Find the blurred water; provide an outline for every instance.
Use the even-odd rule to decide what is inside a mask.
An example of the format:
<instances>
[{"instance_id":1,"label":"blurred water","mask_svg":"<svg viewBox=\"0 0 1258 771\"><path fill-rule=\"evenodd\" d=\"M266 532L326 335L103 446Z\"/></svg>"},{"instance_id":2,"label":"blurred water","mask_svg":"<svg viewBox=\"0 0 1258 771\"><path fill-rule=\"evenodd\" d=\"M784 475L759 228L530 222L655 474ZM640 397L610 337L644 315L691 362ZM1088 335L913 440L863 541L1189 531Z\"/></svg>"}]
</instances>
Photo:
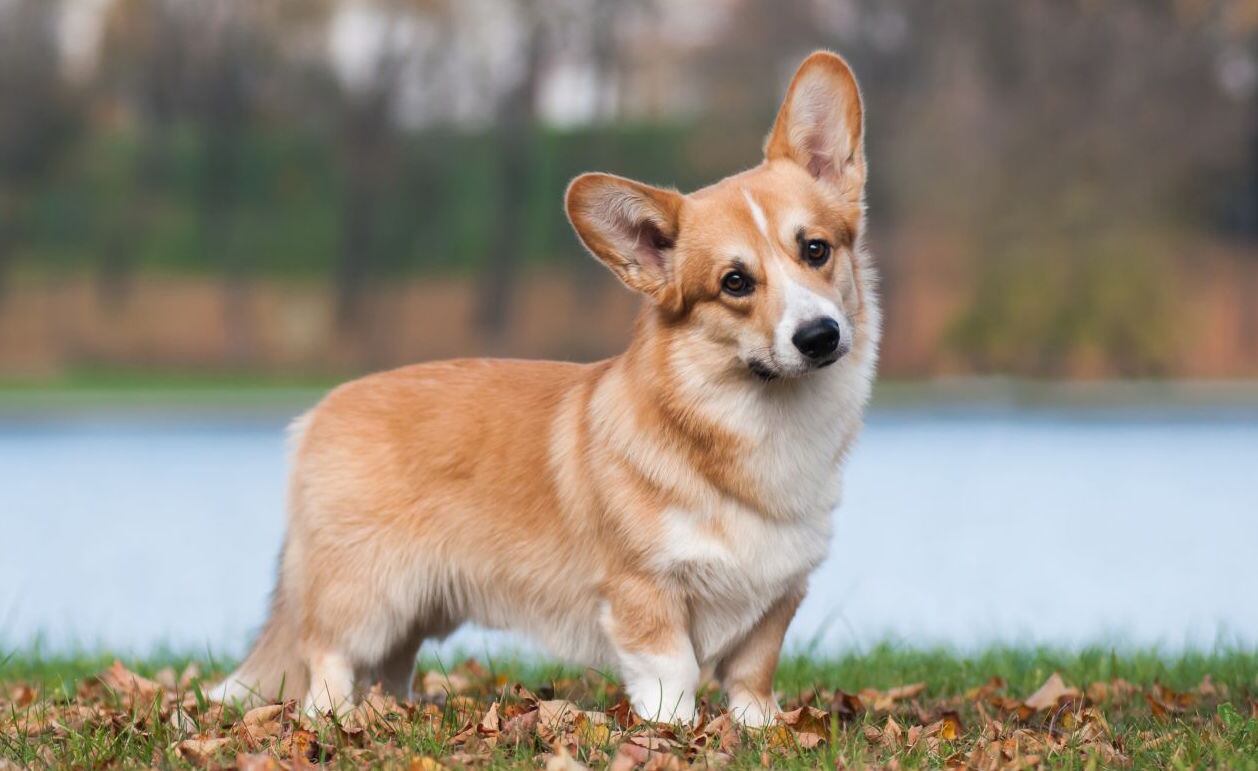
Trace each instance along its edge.
<instances>
[{"instance_id":1,"label":"blurred water","mask_svg":"<svg viewBox=\"0 0 1258 771\"><path fill-rule=\"evenodd\" d=\"M1091 643L1207 647L1219 642L1258 645L1258 415L1242 412L1107 413L989 411L874 411L850 465L846 501L837 514L832 556L813 578L811 591L790 632L791 643L829 650L860 648L890 636L920 645L942 643L971 648L994 642L1029 642L1073 646ZM0 640L6 647L107 648L137 654L163 645L182 651L237 655L262 617L282 531L284 416L144 418L90 412L73 416L0 419ZM444 648L521 646L513 637L463 629Z\"/></svg>"}]
</instances>

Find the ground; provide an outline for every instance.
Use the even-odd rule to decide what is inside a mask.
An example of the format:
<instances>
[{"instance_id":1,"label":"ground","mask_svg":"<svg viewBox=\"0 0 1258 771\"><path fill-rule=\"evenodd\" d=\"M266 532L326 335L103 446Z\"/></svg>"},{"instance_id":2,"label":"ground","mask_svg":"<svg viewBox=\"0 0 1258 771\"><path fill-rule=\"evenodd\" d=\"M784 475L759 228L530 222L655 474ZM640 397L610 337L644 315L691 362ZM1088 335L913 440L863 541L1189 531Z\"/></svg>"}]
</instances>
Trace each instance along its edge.
<instances>
[{"instance_id":1,"label":"ground","mask_svg":"<svg viewBox=\"0 0 1258 771\"><path fill-rule=\"evenodd\" d=\"M434 769L446 767L646 768L667 769L691 766L820 768L911 767L1031 768L1258 768L1258 652L1233 650L1175 655L1097 650L1076 653L1004 648L968 655L942 651L913 651L885 645L837 659L799 654L784 660L777 679L785 713L779 725L763 731L741 730L731 723L714 688L705 691L706 705L697 727L658 726L632 718L617 682L606 674L518 660L419 663L416 703L401 704L373 692L354 713L339 719L303 720L291 701L242 712L208 706L199 697L198 682L228 670L231 662L161 655L142 661L117 661L107 656L51 657L28 651L0 659L0 768L135 766L270 769L311 766Z\"/></svg>"}]
</instances>

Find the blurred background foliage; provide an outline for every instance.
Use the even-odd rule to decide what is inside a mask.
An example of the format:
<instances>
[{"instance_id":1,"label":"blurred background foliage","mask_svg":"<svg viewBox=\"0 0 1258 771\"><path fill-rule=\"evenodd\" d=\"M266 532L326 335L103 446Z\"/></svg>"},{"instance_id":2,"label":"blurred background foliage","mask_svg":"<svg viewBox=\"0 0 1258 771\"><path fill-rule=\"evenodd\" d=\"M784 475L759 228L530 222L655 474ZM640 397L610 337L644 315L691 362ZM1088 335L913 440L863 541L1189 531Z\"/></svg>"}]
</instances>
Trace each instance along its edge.
<instances>
[{"instance_id":1,"label":"blurred background foliage","mask_svg":"<svg viewBox=\"0 0 1258 771\"><path fill-rule=\"evenodd\" d=\"M884 374L895 377L998 373L1038 377L1258 377L1258 3L1248 0L954 0L185 0L0 0L0 377L41 381L94 370L224 372L332 376L436 356L491 354L594 357L614 353L627 337L636 302L580 250L561 212L562 189L574 174L595 168L690 190L752 164L793 67L813 47L845 54L862 80L868 114L870 242L882 272L887 311Z\"/></svg>"}]
</instances>

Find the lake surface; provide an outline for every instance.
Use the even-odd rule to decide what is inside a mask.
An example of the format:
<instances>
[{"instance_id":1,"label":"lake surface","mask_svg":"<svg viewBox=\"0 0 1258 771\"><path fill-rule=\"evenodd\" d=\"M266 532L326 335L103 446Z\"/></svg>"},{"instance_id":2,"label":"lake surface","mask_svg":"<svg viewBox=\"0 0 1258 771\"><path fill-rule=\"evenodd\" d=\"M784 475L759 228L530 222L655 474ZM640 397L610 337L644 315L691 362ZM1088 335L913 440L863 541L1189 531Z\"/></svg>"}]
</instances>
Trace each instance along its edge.
<instances>
[{"instance_id":1,"label":"lake surface","mask_svg":"<svg viewBox=\"0 0 1258 771\"><path fill-rule=\"evenodd\" d=\"M849 466L846 499L836 514L832 556L818 571L788 638L793 646L814 645L824 651L859 650L886 638L970 648L996 643L1157 645L1167 650L1258 642L1258 410L985 410L875 409ZM162 647L237 656L263 617L282 533L287 410L221 414L179 410L156 413L81 410L0 415L0 645L58 650L101 647L136 655ZM528 648L514 637L465 629L442 646L447 650Z\"/></svg>"}]
</instances>

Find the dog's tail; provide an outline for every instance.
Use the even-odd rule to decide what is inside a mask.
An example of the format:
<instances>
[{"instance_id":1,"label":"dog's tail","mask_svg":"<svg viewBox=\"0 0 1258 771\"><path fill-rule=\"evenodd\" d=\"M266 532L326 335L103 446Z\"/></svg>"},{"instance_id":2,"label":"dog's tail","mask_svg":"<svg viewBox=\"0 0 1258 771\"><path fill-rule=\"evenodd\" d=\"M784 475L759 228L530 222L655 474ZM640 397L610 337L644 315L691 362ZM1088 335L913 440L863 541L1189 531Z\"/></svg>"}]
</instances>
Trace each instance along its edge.
<instances>
[{"instance_id":1,"label":"dog's tail","mask_svg":"<svg viewBox=\"0 0 1258 771\"><path fill-rule=\"evenodd\" d=\"M213 701L264 704L291 698L301 699L305 696L310 677L301 646L300 616L301 610L297 598L287 591L288 587L302 585L302 576L295 569L301 565L299 544L293 543L291 525L278 559L276 585L271 599L269 617L246 658L232 674L206 693ZM289 454L295 456L306 435L313 413L307 412L293 421L288 430ZM290 479L289 502L290 511L300 504L295 462L294 473Z\"/></svg>"},{"instance_id":2,"label":"dog's tail","mask_svg":"<svg viewBox=\"0 0 1258 771\"><path fill-rule=\"evenodd\" d=\"M246 658L235 671L206 693L211 700L226 703L239 703L245 706L270 703L292 698L301 699L308 688L309 672L301 653L298 620L290 601L286 601L281 578L272 598L269 617Z\"/></svg>"}]
</instances>

